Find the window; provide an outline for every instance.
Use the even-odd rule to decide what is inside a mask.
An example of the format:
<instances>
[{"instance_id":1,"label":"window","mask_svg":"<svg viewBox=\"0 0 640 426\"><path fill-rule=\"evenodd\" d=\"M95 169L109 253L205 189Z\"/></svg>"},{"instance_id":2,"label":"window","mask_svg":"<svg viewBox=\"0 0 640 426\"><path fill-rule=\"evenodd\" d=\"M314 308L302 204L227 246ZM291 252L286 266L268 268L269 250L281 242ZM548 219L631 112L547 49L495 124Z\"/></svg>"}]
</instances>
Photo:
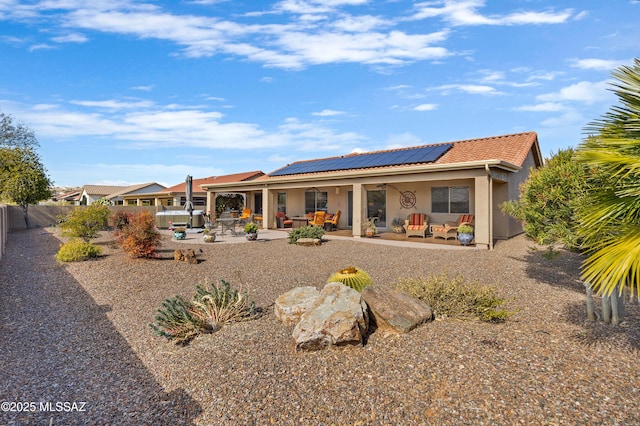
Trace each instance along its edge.
<instances>
[{"instance_id":1,"label":"window","mask_svg":"<svg viewBox=\"0 0 640 426\"><path fill-rule=\"evenodd\" d=\"M447 187L432 187L431 191L432 213L469 213L469 186L449 186Z\"/></svg>"},{"instance_id":2,"label":"window","mask_svg":"<svg viewBox=\"0 0 640 426\"><path fill-rule=\"evenodd\" d=\"M327 211L327 205L328 193L319 191L309 191L305 193L305 213L312 213L316 211Z\"/></svg>"},{"instance_id":3,"label":"window","mask_svg":"<svg viewBox=\"0 0 640 426\"><path fill-rule=\"evenodd\" d=\"M278 192L277 197L277 211L280 212L286 213L286 199L287 193L285 192Z\"/></svg>"}]
</instances>

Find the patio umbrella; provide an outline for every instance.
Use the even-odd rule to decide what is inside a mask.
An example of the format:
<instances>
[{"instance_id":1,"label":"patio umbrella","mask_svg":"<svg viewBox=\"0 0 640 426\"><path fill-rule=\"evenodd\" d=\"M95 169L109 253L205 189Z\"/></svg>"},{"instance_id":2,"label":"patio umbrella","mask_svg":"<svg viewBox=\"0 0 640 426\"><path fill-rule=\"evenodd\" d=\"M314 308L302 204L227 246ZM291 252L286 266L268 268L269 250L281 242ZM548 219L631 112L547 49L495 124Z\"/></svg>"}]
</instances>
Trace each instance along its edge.
<instances>
[{"instance_id":1,"label":"patio umbrella","mask_svg":"<svg viewBox=\"0 0 640 426\"><path fill-rule=\"evenodd\" d=\"M190 219L189 220L189 227L192 227L193 214L194 206L193 208L192 181L192 176L188 175L186 178L186 182L185 189L186 193L185 210L189 212Z\"/></svg>"}]
</instances>

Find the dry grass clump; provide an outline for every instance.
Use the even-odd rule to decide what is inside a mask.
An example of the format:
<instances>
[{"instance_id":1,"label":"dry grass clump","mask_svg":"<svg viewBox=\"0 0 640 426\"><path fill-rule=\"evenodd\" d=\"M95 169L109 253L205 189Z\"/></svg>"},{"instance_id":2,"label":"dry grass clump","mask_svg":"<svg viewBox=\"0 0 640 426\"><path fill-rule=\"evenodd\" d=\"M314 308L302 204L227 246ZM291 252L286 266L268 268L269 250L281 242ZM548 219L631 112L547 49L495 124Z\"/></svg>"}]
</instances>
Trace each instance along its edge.
<instances>
[{"instance_id":1,"label":"dry grass clump","mask_svg":"<svg viewBox=\"0 0 640 426\"><path fill-rule=\"evenodd\" d=\"M475 282L467 283L463 276L451 277L444 273L424 278L408 279L402 280L396 284L396 287L407 292L413 296L424 301L433 309L437 316L467 320L477 319L483 321L493 322L504 321L515 312L500 308L506 300L498 295L493 287Z\"/></svg>"}]
</instances>

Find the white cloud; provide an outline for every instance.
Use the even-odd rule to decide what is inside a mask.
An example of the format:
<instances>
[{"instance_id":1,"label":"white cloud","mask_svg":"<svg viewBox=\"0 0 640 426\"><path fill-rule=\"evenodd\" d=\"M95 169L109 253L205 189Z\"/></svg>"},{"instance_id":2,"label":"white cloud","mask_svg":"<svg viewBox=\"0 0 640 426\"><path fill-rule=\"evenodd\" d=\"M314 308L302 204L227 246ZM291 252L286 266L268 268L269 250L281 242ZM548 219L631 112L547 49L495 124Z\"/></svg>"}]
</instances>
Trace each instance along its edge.
<instances>
[{"instance_id":1,"label":"white cloud","mask_svg":"<svg viewBox=\"0 0 640 426\"><path fill-rule=\"evenodd\" d=\"M581 114L575 110L571 110L559 116L555 116L542 121L541 124L546 127L566 127L574 125L584 125L586 121L585 117Z\"/></svg>"},{"instance_id":2,"label":"white cloud","mask_svg":"<svg viewBox=\"0 0 640 426\"><path fill-rule=\"evenodd\" d=\"M57 43L83 43L88 41L89 40L85 35L76 33L71 33L73 34L69 34L62 36L60 36L52 37L51 40Z\"/></svg>"},{"instance_id":3,"label":"white cloud","mask_svg":"<svg viewBox=\"0 0 640 426\"><path fill-rule=\"evenodd\" d=\"M154 105L154 103L150 101L126 101L126 102L114 100L98 101L93 101L71 100L70 103L73 104L88 107L94 107L110 109L116 110L119 109L131 109L148 108Z\"/></svg>"},{"instance_id":4,"label":"white cloud","mask_svg":"<svg viewBox=\"0 0 640 426\"><path fill-rule=\"evenodd\" d=\"M197 106L160 105L144 100L129 101L125 100L93 101L71 101L67 104L40 104L26 108L14 105L11 109L35 130L39 138L49 138L61 141L80 139L100 140L106 138L115 142L117 149L166 149L178 147L188 147L208 149L246 150L288 146L293 150L311 151L340 150L367 139L356 132L342 132L328 126L322 122L305 122L295 118L288 118L274 130L264 129L254 123L225 121L222 113Z\"/></svg>"},{"instance_id":5,"label":"white cloud","mask_svg":"<svg viewBox=\"0 0 640 426\"><path fill-rule=\"evenodd\" d=\"M592 70L607 71L611 71L617 68L626 63L630 63L630 60L626 61L620 60L608 60L592 58L586 59L575 59L570 62L572 62L571 66L576 68Z\"/></svg>"},{"instance_id":6,"label":"white cloud","mask_svg":"<svg viewBox=\"0 0 640 426\"><path fill-rule=\"evenodd\" d=\"M450 56L451 52L439 45L449 37L447 30L430 33L410 33L394 28L399 23L371 15L350 15L339 11L340 7L365 5L368 0L287 0L281 2L273 9L281 15L287 13L282 21L276 23L250 24L208 16L172 14L155 5L130 3L124 0L111 2L101 0L89 2L67 0L56 4L46 2L22 8L23 12L51 23L53 28L59 21L68 31L87 30L126 35L146 39L164 40L180 46L185 56L194 58L218 55L230 55L261 63L268 67L291 69L301 69L311 65L331 63L359 63L377 66L395 66L423 60L437 60ZM53 38L58 43L87 41L86 37L75 31L68 35ZM45 44L35 44L31 50L52 48ZM14 10L11 15L15 20L19 13ZM327 20L324 26L317 20Z\"/></svg>"},{"instance_id":7,"label":"white cloud","mask_svg":"<svg viewBox=\"0 0 640 426\"><path fill-rule=\"evenodd\" d=\"M593 82L581 81L581 82L565 87L556 92L549 93L538 95L536 99L543 102L579 102L587 104L591 104L599 102L608 101L611 99L611 94L607 91L608 86L607 81Z\"/></svg>"},{"instance_id":8,"label":"white cloud","mask_svg":"<svg viewBox=\"0 0 640 426\"><path fill-rule=\"evenodd\" d=\"M556 112L566 110L566 106L559 102L546 102L542 103L533 105L526 105L514 108L514 110L519 111L542 112Z\"/></svg>"},{"instance_id":9,"label":"white cloud","mask_svg":"<svg viewBox=\"0 0 640 426\"><path fill-rule=\"evenodd\" d=\"M130 88L133 90L137 90L141 91L150 92L153 90L154 86L155 85L142 85L138 86L134 86Z\"/></svg>"},{"instance_id":10,"label":"white cloud","mask_svg":"<svg viewBox=\"0 0 640 426\"><path fill-rule=\"evenodd\" d=\"M319 116L324 117L341 115L346 114L342 111L339 111L326 109L321 111L312 113L313 116Z\"/></svg>"},{"instance_id":11,"label":"white cloud","mask_svg":"<svg viewBox=\"0 0 640 426\"><path fill-rule=\"evenodd\" d=\"M422 104L418 105L413 108L416 111L431 111L437 109L437 104L427 103L426 104Z\"/></svg>"},{"instance_id":12,"label":"white cloud","mask_svg":"<svg viewBox=\"0 0 640 426\"><path fill-rule=\"evenodd\" d=\"M484 0L467 0L463 1L443 0L441 1L431 1L418 3L414 6L416 11L411 19L419 20L436 17L440 17L455 26L482 25L514 25L537 24L555 24L567 22L573 13L572 9L567 9L558 12L550 11L543 12L529 11L516 12L503 15L495 15L485 16L477 11L485 5Z\"/></svg>"},{"instance_id":13,"label":"white cloud","mask_svg":"<svg viewBox=\"0 0 640 426\"><path fill-rule=\"evenodd\" d=\"M444 92L444 94L448 94L451 90L459 91L470 94L481 95L499 95L504 94L493 87L485 85L467 84L449 84L436 87L429 90L439 90Z\"/></svg>"}]
</instances>

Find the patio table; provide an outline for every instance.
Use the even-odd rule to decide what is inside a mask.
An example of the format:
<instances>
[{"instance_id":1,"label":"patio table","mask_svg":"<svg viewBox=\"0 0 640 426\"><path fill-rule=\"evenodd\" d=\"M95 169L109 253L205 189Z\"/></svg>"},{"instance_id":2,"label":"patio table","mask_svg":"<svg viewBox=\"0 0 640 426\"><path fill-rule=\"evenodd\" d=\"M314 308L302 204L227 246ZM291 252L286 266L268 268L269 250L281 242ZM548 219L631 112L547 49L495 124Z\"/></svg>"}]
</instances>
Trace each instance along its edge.
<instances>
[{"instance_id":1,"label":"patio table","mask_svg":"<svg viewBox=\"0 0 640 426\"><path fill-rule=\"evenodd\" d=\"M233 236L237 236L238 235L236 231L235 232L235 227L239 220L238 218L230 217L226 217L224 218L219 218L216 220L220 223L221 227L221 234L224 235L227 230L231 231L231 232Z\"/></svg>"},{"instance_id":2,"label":"patio table","mask_svg":"<svg viewBox=\"0 0 640 426\"><path fill-rule=\"evenodd\" d=\"M310 219L306 217L292 217L292 228L298 228L303 227L308 225Z\"/></svg>"}]
</instances>

